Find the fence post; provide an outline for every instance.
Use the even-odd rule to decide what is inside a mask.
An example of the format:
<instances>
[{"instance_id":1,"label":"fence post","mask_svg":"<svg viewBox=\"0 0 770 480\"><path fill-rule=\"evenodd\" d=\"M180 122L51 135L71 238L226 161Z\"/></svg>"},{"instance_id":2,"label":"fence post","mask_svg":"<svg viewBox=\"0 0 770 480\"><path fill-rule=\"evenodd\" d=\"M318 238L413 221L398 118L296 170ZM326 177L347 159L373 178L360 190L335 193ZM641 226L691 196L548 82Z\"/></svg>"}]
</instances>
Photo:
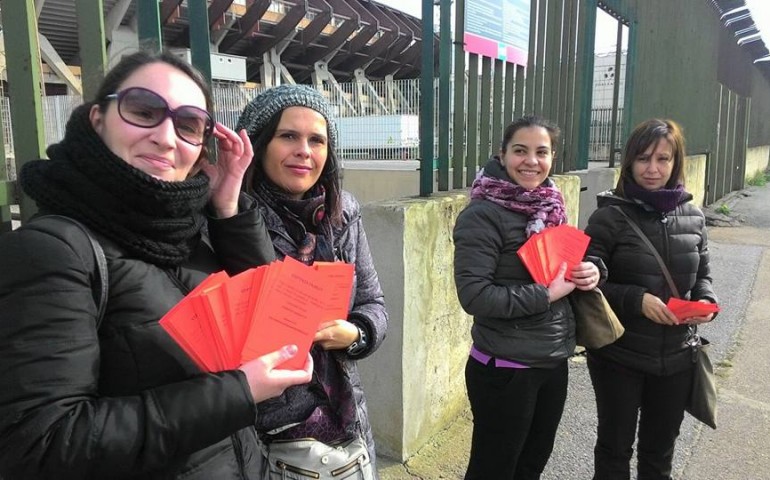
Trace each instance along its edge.
<instances>
[{"instance_id":1,"label":"fence post","mask_svg":"<svg viewBox=\"0 0 770 480\"><path fill-rule=\"evenodd\" d=\"M623 27L622 21L617 19L617 30L616 45L613 90L613 97L611 119L611 129L609 153L609 167L612 168L615 166L615 155L618 133L618 111L621 70L622 49Z\"/></svg>"},{"instance_id":2,"label":"fence post","mask_svg":"<svg viewBox=\"0 0 770 480\"><path fill-rule=\"evenodd\" d=\"M6 39L13 39L14 47L6 49L8 83L14 86L10 92L11 114L13 119L14 155L18 173L26 162L43 157L45 148L43 133L43 119L41 103L41 68L36 15L33 1L12 1L3 3L4 35ZM19 191L22 221L28 220L37 210L35 202Z\"/></svg>"},{"instance_id":3,"label":"fence post","mask_svg":"<svg viewBox=\"0 0 770 480\"><path fill-rule=\"evenodd\" d=\"M160 51L162 43L159 4L157 0L137 0L138 34L139 42L141 47L155 51Z\"/></svg>"},{"instance_id":4,"label":"fence post","mask_svg":"<svg viewBox=\"0 0 770 480\"><path fill-rule=\"evenodd\" d=\"M463 187L463 178L466 148L465 115L465 89L466 85L464 39L465 4L465 0L456 0L455 6L454 59L454 121L452 145L453 188L458 189Z\"/></svg>"},{"instance_id":5,"label":"fence post","mask_svg":"<svg viewBox=\"0 0 770 480\"><path fill-rule=\"evenodd\" d=\"M450 100L451 64L450 58L451 50L451 36L450 32L451 12L451 0L440 0L440 31L439 40L440 44L439 55L439 88L438 109L439 113L438 120L438 191L449 191L449 144Z\"/></svg>"},{"instance_id":6,"label":"fence post","mask_svg":"<svg viewBox=\"0 0 770 480\"><path fill-rule=\"evenodd\" d=\"M14 184L10 181L10 177L7 166L6 160L4 128L2 115L0 115L0 158L2 159L0 162L0 233L11 231L12 227L10 205L15 203L14 195ZM2 110L2 106L0 103L0 113Z\"/></svg>"},{"instance_id":7,"label":"fence post","mask_svg":"<svg viewBox=\"0 0 770 480\"><path fill-rule=\"evenodd\" d=\"M470 52L468 69L469 73L468 94L467 102L468 108L468 116L466 134L467 149L466 168L466 186L470 186L475 178L475 173L483 162L478 156L478 143L479 133L478 129L479 121L478 117L479 105L479 83L478 64L479 55Z\"/></svg>"},{"instance_id":8,"label":"fence post","mask_svg":"<svg viewBox=\"0 0 770 480\"><path fill-rule=\"evenodd\" d=\"M578 136L576 165L578 169L584 169L588 167L588 150L590 139L590 119L591 115L594 60L594 50L597 9L597 0L581 0L583 9L579 16L581 25L578 29L578 48L577 55L578 69L575 88L578 111L577 120L575 126Z\"/></svg>"},{"instance_id":9,"label":"fence post","mask_svg":"<svg viewBox=\"0 0 770 480\"><path fill-rule=\"evenodd\" d=\"M433 184L434 170L433 166L434 154L433 150L434 146L434 65L433 40L434 36L433 17L433 0L422 0L422 66L420 88L420 154L421 158L420 167L420 196L429 196L433 190Z\"/></svg>"},{"instance_id":10,"label":"fence post","mask_svg":"<svg viewBox=\"0 0 770 480\"><path fill-rule=\"evenodd\" d=\"M189 41L191 48L191 62L203 75L210 86L212 79L210 45L210 37L208 13L208 9L206 0L188 0L189 16Z\"/></svg>"},{"instance_id":11,"label":"fence post","mask_svg":"<svg viewBox=\"0 0 770 480\"><path fill-rule=\"evenodd\" d=\"M93 100L105 74L106 58L103 6L102 0L92 0L88 2L82 1L76 1L78 36L79 46L82 63L81 81L82 85L82 97L85 102Z\"/></svg>"}]
</instances>

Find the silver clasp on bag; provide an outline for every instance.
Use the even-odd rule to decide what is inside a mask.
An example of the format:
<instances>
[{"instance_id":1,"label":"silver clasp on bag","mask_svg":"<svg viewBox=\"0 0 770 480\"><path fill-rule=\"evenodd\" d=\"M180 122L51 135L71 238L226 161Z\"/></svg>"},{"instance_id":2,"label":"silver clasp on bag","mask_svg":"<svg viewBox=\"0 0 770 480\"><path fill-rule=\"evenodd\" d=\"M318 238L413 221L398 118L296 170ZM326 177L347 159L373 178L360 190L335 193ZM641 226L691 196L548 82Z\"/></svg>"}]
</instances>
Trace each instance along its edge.
<instances>
[{"instance_id":1,"label":"silver clasp on bag","mask_svg":"<svg viewBox=\"0 0 770 480\"><path fill-rule=\"evenodd\" d=\"M685 344L691 348L692 354L692 360L694 364L697 360L697 356L699 348L702 344L701 337L698 335L697 330L693 325L688 325L688 332L687 336L685 340Z\"/></svg>"},{"instance_id":2,"label":"silver clasp on bag","mask_svg":"<svg viewBox=\"0 0 770 480\"><path fill-rule=\"evenodd\" d=\"M701 339L696 330L694 326L688 324L688 334L686 338L685 343L692 348L696 348L702 344Z\"/></svg>"}]
</instances>

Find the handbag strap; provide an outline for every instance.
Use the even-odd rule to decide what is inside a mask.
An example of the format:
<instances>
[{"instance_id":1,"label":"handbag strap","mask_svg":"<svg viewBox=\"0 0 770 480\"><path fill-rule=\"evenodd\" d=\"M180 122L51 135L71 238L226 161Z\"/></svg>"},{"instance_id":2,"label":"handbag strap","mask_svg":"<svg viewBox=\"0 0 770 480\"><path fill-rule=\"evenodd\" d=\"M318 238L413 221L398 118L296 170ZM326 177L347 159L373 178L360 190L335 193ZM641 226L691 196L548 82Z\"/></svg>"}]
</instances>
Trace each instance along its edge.
<instances>
[{"instance_id":1,"label":"handbag strap","mask_svg":"<svg viewBox=\"0 0 770 480\"><path fill-rule=\"evenodd\" d=\"M656 248L652 244L649 239L640 228L627 214L619 205L613 205L612 207L622 214L629 225L648 248L658 263L673 295L677 298L681 298L670 273L665 263Z\"/></svg>"},{"instance_id":2,"label":"handbag strap","mask_svg":"<svg viewBox=\"0 0 770 480\"><path fill-rule=\"evenodd\" d=\"M648 238L642 231L638 225L633 221L621 207L617 205L611 206L622 214L628 224L640 238L652 253L659 265L673 295L677 298L681 298L670 273L665 263L660 255ZM688 325L688 334L685 343L692 348L693 356L693 362L697 361L696 360L697 349L702 345L701 337L697 334L697 325Z\"/></svg>"},{"instance_id":3,"label":"handbag strap","mask_svg":"<svg viewBox=\"0 0 770 480\"><path fill-rule=\"evenodd\" d=\"M88 228L80 222L70 217L50 214L37 217L33 221L58 221L68 223L77 227L87 238L91 246L95 258L96 268L96 272L99 278L98 289L93 291L94 300L97 306L96 329L100 328L106 309L107 302L109 294L109 282L107 262L103 249L97 239L93 236Z\"/></svg>"}]
</instances>

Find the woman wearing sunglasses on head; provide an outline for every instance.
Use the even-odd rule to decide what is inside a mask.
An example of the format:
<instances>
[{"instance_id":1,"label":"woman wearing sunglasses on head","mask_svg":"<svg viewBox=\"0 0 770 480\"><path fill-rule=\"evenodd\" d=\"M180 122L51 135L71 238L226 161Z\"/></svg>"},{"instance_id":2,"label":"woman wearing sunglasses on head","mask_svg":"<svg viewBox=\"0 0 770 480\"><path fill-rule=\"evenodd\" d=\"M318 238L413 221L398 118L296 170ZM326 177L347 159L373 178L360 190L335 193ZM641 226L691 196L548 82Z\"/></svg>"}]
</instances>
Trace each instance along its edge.
<instances>
[{"instance_id":1,"label":"woman wearing sunglasses on head","mask_svg":"<svg viewBox=\"0 0 770 480\"><path fill-rule=\"evenodd\" d=\"M20 186L37 204L41 213L65 216L83 223L103 248L108 266L109 296L104 317L99 317L95 292L99 282L93 246L75 224L40 217L0 239L0 468L3 480L51 478L234 479L260 478L261 460L253 426L258 402L278 395L289 386L309 381L313 363L309 356L302 370L291 371L274 368L297 351L291 345L229 371L204 374L160 326L159 320L211 272L228 269L246 260L258 265L274 259L269 237L252 199L238 192L253 153L248 138L213 122L209 89L200 74L174 55L139 52L124 58L107 75L94 102L79 106L69 119L64 139L47 150L50 160L28 162L19 173ZM212 136L218 140L217 165L208 164L206 144Z\"/></svg>"}]
</instances>

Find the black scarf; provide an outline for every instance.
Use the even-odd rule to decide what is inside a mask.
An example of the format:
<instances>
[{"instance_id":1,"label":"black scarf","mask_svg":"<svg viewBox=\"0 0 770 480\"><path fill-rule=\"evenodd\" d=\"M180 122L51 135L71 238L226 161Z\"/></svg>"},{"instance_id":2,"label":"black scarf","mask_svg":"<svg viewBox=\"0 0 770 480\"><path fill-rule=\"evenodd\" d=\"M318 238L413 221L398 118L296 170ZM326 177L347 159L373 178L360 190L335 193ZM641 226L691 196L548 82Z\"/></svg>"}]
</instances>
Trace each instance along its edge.
<instances>
[{"instance_id":1,"label":"black scarf","mask_svg":"<svg viewBox=\"0 0 770 480\"><path fill-rule=\"evenodd\" d=\"M315 260L324 261L330 261L334 260L332 248L333 238L331 226L326 214L326 196L323 187L317 185L307 193L305 198L298 200L291 198L279 187L266 179L257 185L253 194L280 217L287 232L297 246L297 260L309 265Z\"/></svg>"},{"instance_id":2,"label":"black scarf","mask_svg":"<svg viewBox=\"0 0 770 480\"><path fill-rule=\"evenodd\" d=\"M200 237L200 233L205 221L203 210L209 191L209 179L203 173L181 182L168 182L157 179L132 166L109 150L91 124L89 118L90 104L84 104L75 110L68 121L64 138L60 143L51 145L47 150L48 160L35 160L24 165L19 176L21 186L28 196L35 200L42 213L65 215L78 220L127 250L131 254L147 262L164 266L179 265L190 256Z\"/></svg>"},{"instance_id":3,"label":"black scarf","mask_svg":"<svg viewBox=\"0 0 770 480\"><path fill-rule=\"evenodd\" d=\"M662 188L654 191L647 190L632 181L624 180L623 190L626 197L646 204L656 211L664 214L672 211L680 204L687 194L682 184L677 184L675 188L671 189Z\"/></svg>"}]
</instances>

